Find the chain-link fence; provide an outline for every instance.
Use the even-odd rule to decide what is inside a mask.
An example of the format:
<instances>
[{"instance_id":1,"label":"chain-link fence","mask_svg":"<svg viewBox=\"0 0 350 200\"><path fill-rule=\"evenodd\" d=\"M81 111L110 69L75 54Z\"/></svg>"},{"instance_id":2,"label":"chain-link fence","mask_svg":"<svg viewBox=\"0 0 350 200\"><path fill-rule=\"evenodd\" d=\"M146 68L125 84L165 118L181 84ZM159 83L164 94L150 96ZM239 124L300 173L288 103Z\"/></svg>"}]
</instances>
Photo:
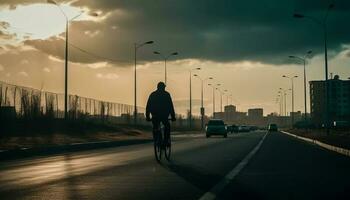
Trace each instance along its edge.
<instances>
[{"instance_id":1,"label":"chain-link fence","mask_svg":"<svg viewBox=\"0 0 350 200\"><path fill-rule=\"evenodd\" d=\"M26 87L9 84L4 82L0 82L0 107L13 114L9 114L19 118L32 119L45 117L50 118L64 118L64 94L54 93ZM70 119L76 119L84 117L94 117L99 118L118 117L129 116L133 114L134 108L132 105L122 104L121 103L109 102L83 97L76 95L68 95L68 115ZM145 109L140 107L139 107L137 112L143 113Z\"/></svg>"}]
</instances>

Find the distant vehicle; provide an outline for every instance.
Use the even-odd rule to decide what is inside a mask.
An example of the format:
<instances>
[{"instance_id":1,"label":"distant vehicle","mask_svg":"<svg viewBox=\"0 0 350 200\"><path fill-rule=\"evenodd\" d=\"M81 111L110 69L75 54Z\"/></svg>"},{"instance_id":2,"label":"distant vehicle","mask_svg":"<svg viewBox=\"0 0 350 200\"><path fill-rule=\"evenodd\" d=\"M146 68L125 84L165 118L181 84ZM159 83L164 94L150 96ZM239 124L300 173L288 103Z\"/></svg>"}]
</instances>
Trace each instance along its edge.
<instances>
[{"instance_id":1,"label":"distant vehicle","mask_svg":"<svg viewBox=\"0 0 350 200\"><path fill-rule=\"evenodd\" d=\"M206 136L207 138L211 136L212 135L223 135L226 139L227 135L227 128L223 120L219 119L211 119L206 126Z\"/></svg>"},{"instance_id":2,"label":"distant vehicle","mask_svg":"<svg viewBox=\"0 0 350 200\"><path fill-rule=\"evenodd\" d=\"M238 130L239 126L235 125L232 125L233 129L232 127L234 133L238 133L239 131Z\"/></svg>"},{"instance_id":3,"label":"distant vehicle","mask_svg":"<svg viewBox=\"0 0 350 200\"><path fill-rule=\"evenodd\" d=\"M334 121L333 124L333 128L338 129L345 129L350 128L350 122L346 121Z\"/></svg>"},{"instance_id":4,"label":"distant vehicle","mask_svg":"<svg viewBox=\"0 0 350 200\"><path fill-rule=\"evenodd\" d=\"M238 127L238 132L250 132L250 127L248 126L242 125Z\"/></svg>"},{"instance_id":5,"label":"distant vehicle","mask_svg":"<svg viewBox=\"0 0 350 200\"><path fill-rule=\"evenodd\" d=\"M233 129L231 125L227 125L226 128L228 133L232 133L233 132L232 128Z\"/></svg>"},{"instance_id":6,"label":"distant vehicle","mask_svg":"<svg viewBox=\"0 0 350 200\"><path fill-rule=\"evenodd\" d=\"M275 124L269 124L268 127L267 131L268 130L270 132L278 131L277 125Z\"/></svg>"},{"instance_id":7,"label":"distant vehicle","mask_svg":"<svg viewBox=\"0 0 350 200\"><path fill-rule=\"evenodd\" d=\"M228 125L227 128L227 132L228 132L232 133L237 132L237 128L239 128L235 125Z\"/></svg>"},{"instance_id":8,"label":"distant vehicle","mask_svg":"<svg viewBox=\"0 0 350 200\"><path fill-rule=\"evenodd\" d=\"M255 131L259 129L257 126L250 126L250 130L253 131Z\"/></svg>"}]
</instances>

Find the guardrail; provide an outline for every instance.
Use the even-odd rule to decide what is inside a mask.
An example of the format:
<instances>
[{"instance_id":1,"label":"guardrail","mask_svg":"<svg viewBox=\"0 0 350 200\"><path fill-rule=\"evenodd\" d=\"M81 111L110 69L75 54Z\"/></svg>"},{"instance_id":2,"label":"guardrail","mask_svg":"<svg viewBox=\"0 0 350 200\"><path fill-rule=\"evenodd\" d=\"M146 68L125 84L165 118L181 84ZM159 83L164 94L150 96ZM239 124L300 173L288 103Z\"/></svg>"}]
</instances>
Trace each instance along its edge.
<instances>
[{"instance_id":1,"label":"guardrail","mask_svg":"<svg viewBox=\"0 0 350 200\"><path fill-rule=\"evenodd\" d=\"M331 145L321 142L317 140L304 137L289 133L285 131L280 131L283 133L296 138L306 141L310 143L312 143L321 147L337 153L350 157L350 150L348 149L343 148Z\"/></svg>"}]
</instances>

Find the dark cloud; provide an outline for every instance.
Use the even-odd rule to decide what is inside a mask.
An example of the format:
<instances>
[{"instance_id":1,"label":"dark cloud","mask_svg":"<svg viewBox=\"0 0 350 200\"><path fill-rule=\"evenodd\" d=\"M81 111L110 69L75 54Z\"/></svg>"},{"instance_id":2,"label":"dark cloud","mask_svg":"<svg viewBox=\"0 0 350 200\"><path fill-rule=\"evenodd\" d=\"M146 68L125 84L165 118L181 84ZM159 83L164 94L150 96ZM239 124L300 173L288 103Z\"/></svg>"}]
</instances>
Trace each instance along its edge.
<instances>
[{"instance_id":1,"label":"dark cloud","mask_svg":"<svg viewBox=\"0 0 350 200\"><path fill-rule=\"evenodd\" d=\"M326 0L315 1L289 0L284 1L272 0L247 0L243 1L225 0L204 0L200 1L178 0L149 0L145 1L133 0L82 0L74 1L72 5L82 7L88 7L93 11L101 11L107 18L99 22L75 22L71 27L71 41L78 46L105 57L133 61L133 43L151 40L157 41L154 45L146 47L139 52L139 60L151 60L160 59L150 53L155 49L164 52L179 51L179 58L193 58L223 62L249 60L277 64L288 62L287 56L291 54L302 54L311 49L317 54L323 52L323 34L320 26L307 19L296 19L292 17L294 12L298 12L322 19L330 2ZM334 1L336 7L330 12L328 22L329 48L336 52L341 50L342 44L350 44L350 27L346 25L350 19L350 1L346 0ZM46 43L59 43L53 39L48 41L31 41L26 43L57 56L62 55L62 48L58 51L45 47ZM102 61L102 58L87 58L83 56L77 56L76 61L86 62L95 61ZM97 33L93 36L86 33Z\"/></svg>"}]
</instances>

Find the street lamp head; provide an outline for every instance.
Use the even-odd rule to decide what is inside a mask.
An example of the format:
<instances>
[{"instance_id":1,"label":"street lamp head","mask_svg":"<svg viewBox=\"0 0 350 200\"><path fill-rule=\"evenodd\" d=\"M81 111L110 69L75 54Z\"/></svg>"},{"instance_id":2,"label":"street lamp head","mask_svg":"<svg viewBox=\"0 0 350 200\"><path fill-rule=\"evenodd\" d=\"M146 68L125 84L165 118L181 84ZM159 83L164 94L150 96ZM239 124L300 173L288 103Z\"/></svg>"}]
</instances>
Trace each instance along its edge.
<instances>
[{"instance_id":1,"label":"street lamp head","mask_svg":"<svg viewBox=\"0 0 350 200\"><path fill-rule=\"evenodd\" d=\"M155 42L153 41L147 41L149 42L145 42L145 44L153 44Z\"/></svg>"},{"instance_id":2,"label":"street lamp head","mask_svg":"<svg viewBox=\"0 0 350 200\"><path fill-rule=\"evenodd\" d=\"M170 55L178 55L178 52L175 52Z\"/></svg>"},{"instance_id":3,"label":"street lamp head","mask_svg":"<svg viewBox=\"0 0 350 200\"><path fill-rule=\"evenodd\" d=\"M305 16L301 14L297 13L296 13L292 16L295 18L304 18Z\"/></svg>"},{"instance_id":4,"label":"street lamp head","mask_svg":"<svg viewBox=\"0 0 350 200\"><path fill-rule=\"evenodd\" d=\"M312 54L312 50L309 50L307 53L308 55L311 54Z\"/></svg>"},{"instance_id":5,"label":"street lamp head","mask_svg":"<svg viewBox=\"0 0 350 200\"><path fill-rule=\"evenodd\" d=\"M290 55L289 58L296 58L296 56L294 56Z\"/></svg>"},{"instance_id":6,"label":"street lamp head","mask_svg":"<svg viewBox=\"0 0 350 200\"><path fill-rule=\"evenodd\" d=\"M157 51L152 52L155 54L161 54Z\"/></svg>"},{"instance_id":7,"label":"street lamp head","mask_svg":"<svg viewBox=\"0 0 350 200\"><path fill-rule=\"evenodd\" d=\"M57 5L57 3L53 0L47 0L47 3Z\"/></svg>"}]
</instances>

